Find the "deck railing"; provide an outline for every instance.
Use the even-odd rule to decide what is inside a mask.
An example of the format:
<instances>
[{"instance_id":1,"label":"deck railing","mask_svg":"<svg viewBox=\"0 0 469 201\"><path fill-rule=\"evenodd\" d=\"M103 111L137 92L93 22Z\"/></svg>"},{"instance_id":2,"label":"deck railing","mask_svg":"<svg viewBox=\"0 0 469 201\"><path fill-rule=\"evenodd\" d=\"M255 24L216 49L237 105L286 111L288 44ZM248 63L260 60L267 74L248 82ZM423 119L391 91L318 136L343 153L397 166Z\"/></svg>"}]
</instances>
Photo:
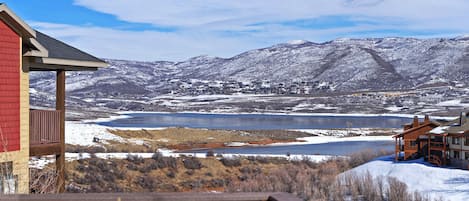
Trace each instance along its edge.
<instances>
[{"instance_id":1,"label":"deck railing","mask_svg":"<svg viewBox=\"0 0 469 201\"><path fill-rule=\"evenodd\" d=\"M433 147L444 147L444 143L443 142L433 141L431 143L430 141L430 146ZM448 144L445 145L448 146Z\"/></svg>"},{"instance_id":2,"label":"deck railing","mask_svg":"<svg viewBox=\"0 0 469 201\"><path fill-rule=\"evenodd\" d=\"M55 143L60 143L60 111L54 110L30 110L30 145L37 145Z\"/></svg>"}]
</instances>

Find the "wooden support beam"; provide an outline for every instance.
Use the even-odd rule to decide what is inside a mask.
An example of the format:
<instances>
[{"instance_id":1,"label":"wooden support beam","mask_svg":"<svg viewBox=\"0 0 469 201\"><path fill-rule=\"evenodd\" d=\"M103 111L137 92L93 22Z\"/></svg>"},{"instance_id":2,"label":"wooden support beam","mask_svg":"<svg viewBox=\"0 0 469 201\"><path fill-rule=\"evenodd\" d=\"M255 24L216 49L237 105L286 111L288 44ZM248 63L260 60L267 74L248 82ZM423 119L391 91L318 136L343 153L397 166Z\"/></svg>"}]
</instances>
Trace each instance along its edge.
<instances>
[{"instance_id":1,"label":"wooden support beam","mask_svg":"<svg viewBox=\"0 0 469 201\"><path fill-rule=\"evenodd\" d=\"M56 110L60 111L60 154L56 155L56 167L58 175L57 182L57 189L59 193L63 193L65 190L65 79L66 75L64 70L57 70L56 73Z\"/></svg>"},{"instance_id":2,"label":"wooden support beam","mask_svg":"<svg viewBox=\"0 0 469 201\"><path fill-rule=\"evenodd\" d=\"M29 151L30 149L30 156L35 156L54 155L59 155L61 152L61 144L59 143L53 143L49 144L33 145L30 145Z\"/></svg>"},{"instance_id":3,"label":"wooden support beam","mask_svg":"<svg viewBox=\"0 0 469 201\"><path fill-rule=\"evenodd\" d=\"M443 165L446 165L446 157L447 159L446 154L446 139L447 141L446 136L448 135L443 135L443 163L442 161Z\"/></svg>"},{"instance_id":4,"label":"wooden support beam","mask_svg":"<svg viewBox=\"0 0 469 201\"><path fill-rule=\"evenodd\" d=\"M429 161L431 153L431 134L428 134L428 143L427 147L428 151L427 160Z\"/></svg>"},{"instance_id":5,"label":"wooden support beam","mask_svg":"<svg viewBox=\"0 0 469 201\"><path fill-rule=\"evenodd\" d=\"M398 156L400 152L400 150L398 146L398 140L396 136L395 141L395 162L399 161L398 160Z\"/></svg>"}]
</instances>

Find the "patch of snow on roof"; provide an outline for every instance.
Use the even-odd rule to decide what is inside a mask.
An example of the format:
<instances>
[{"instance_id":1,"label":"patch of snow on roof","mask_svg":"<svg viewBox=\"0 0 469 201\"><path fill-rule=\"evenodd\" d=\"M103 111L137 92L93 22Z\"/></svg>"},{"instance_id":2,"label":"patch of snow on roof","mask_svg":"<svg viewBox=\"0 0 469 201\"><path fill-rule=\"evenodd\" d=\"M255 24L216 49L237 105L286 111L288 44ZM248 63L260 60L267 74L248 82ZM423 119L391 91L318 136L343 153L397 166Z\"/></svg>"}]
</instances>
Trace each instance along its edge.
<instances>
[{"instance_id":1,"label":"patch of snow on roof","mask_svg":"<svg viewBox=\"0 0 469 201\"><path fill-rule=\"evenodd\" d=\"M441 127L437 127L435 128L430 131L431 134L441 134L446 133L448 128L450 127L448 126L439 126Z\"/></svg>"}]
</instances>

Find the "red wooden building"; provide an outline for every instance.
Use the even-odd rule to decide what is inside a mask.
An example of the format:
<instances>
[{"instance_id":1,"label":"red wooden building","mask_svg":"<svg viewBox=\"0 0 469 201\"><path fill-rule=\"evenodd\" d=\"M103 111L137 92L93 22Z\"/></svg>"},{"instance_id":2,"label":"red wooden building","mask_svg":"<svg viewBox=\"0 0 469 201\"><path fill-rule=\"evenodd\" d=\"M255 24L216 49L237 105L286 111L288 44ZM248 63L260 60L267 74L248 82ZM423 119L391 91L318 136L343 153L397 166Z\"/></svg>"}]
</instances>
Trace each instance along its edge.
<instances>
[{"instance_id":1,"label":"red wooden building","mask_svg":"<svg viewBox=\"0 0 469 201\"><path fill-rule=\"evenodd\" d=\"M57 170L59 174L59 189L64 190L64 157L65 145L64 141L65 131L65 87L66 71L87 70L96 70L100 67L105 67L107 64L101 60L33 29L12 12L5 4L0 4L0 144L0 167L3 175L0 175L1 192L29 193L29 156L52 155L57 155ZM38 110L30 111L29 98L29 75L30 71L56 71L56 108L49 110Z\"/></svg>"}]
</instances>

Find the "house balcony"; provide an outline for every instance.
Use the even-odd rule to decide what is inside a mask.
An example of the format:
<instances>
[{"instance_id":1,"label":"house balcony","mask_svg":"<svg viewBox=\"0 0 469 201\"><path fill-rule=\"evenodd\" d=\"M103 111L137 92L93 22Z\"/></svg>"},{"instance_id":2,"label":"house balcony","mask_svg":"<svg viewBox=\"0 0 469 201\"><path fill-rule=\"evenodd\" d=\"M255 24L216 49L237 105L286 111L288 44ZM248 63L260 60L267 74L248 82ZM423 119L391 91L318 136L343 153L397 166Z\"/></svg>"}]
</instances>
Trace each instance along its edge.
<instances>
[{"instance_id":1,"label":"house balcony","mask_svg":"<svg viewBox=\"0 0 469 201\"><path fill-rule=\"evenodd\" d=\"M449 147L449 144L446 143L445 145L443 142L433 141L431 142L430 143L430 149L433 150L438 150L443 151L446 146L446 148Z\"/></svg>"},{"instance_id":2,"label":"house balcony","mask_svg":"<svg viewBox=\"0 0 469 201\"><path fill-rule=\"evenodd\" d=\"M61 150L60 125L61 121L60 115L60 111L56 110L30 110L30 156L35 156L50 155L59 154Z\"/></svg>"}]
</instances>

